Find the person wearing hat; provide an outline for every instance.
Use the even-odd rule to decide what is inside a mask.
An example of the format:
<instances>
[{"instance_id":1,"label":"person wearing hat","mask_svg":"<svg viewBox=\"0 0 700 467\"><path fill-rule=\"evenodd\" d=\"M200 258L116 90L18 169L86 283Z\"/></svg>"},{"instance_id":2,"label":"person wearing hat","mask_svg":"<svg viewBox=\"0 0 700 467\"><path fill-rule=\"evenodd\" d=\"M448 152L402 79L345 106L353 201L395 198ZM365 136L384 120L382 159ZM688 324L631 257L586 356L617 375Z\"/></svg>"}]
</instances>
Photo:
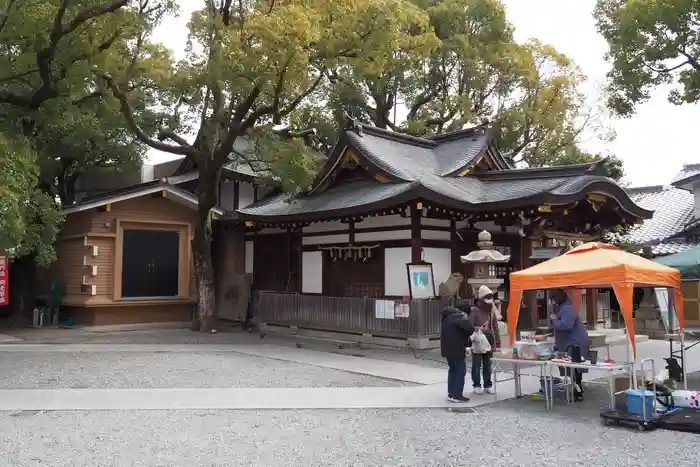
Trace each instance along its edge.
<instances>
[{"instance_id":1,"label":"person wearing hat","mask_svg":"<svg viewBox=\"0 0 700 467\"><path fill-rule=\"evenodd\" d=\"M549 294L555 305L550 317L551 326L554 330L555 350L569 353L573 358L583 362L588 358L589 344L588 332L565 290L561 289L555 289ZM574 369L572 376L571 371L560 368L560 375L573 377L575 383L574 388L574 401L583 401L583 387L582 382L583 374L586 370Z\"/></svg>"},{"instance_id":2,"label":"person wearing hat","mask_svg":"<svg viewBox=\"0 0 700 467\"><path fill-rule=\"evenodd\" d=\"M494 293L489 287L482 285L478 290L474 306L472 306L469 315L469 319L474 325L475 329L483 332L492 348L496 348L500 346L500 336L498 328L498 323L500 316L494 302ZM489 394L494 394L492 379L492 369L491 360L493 355L493 351L483 354L478 354L472 353L472 362L471 373L474 393L481 394L485 391ZM482 375L483 377L483 388L482 385Z\"/></svg>"}]
</instances>

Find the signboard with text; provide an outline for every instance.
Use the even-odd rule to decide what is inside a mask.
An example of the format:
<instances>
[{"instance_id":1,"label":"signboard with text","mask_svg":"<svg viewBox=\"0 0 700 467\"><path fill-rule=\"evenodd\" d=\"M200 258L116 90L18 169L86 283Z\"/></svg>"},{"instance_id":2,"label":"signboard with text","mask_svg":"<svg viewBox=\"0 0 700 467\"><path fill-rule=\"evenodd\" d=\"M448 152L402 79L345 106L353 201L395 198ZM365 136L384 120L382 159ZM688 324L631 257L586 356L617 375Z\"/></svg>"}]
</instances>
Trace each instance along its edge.
<instances>
[{"instance_id":1,"label":"signboard with text","mask_svg":"<svg viewBox=\"0 0 700 467\"><path fill-rule=\"evenodd\" d=\"M10 298L9 295L9 267L7 257L0 255L0 306L4 306L9 305Z\"/></svg>"}]
</instances>

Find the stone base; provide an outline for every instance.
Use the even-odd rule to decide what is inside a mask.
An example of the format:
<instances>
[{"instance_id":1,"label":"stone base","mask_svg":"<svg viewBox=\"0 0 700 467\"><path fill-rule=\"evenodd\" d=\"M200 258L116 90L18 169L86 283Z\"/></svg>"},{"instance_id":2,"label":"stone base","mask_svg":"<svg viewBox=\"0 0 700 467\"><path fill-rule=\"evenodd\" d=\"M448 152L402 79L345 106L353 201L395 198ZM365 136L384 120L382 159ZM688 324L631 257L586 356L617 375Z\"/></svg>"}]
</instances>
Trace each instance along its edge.
<instances>
[{"instance_id":1,"label":"stone base","mask_svg":"<svg viewBox=\"0 0 700 467\"><path fill-rule=\"evenodd\" d=\"M388 337L374 336L370 334L358 334L328 331L301 329L296 326L291 326L273 325L266 323L259 323L259 330L261 335L268 334L279 334L293 336L299 339L303 339L325 341L340 345L354 345L359 346L366 345L382 347L405 348L411 348L417 350L424 350L440 347L440 340L426 337L392 338Z\"/></svg>"}]
</instances>

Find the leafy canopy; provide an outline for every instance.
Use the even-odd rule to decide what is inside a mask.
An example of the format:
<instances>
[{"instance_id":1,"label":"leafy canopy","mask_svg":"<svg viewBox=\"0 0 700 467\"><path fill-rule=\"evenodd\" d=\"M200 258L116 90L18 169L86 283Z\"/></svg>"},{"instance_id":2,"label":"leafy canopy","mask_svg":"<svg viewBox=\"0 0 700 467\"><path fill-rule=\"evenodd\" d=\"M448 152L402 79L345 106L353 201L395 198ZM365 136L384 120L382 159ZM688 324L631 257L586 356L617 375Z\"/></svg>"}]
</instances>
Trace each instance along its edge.
<instances>
[{"instance_id":1,"label":"leafy canopy","mask_svg":"<svg viewBox=\"0 0 700 467\"><path fill-rule=\"evenodd\" d=\"M35 252L37 263L43 265L50 264L56 257L52 246L59 231L62 219L57 209L56 201L37 188L39 174L36 159L37 155L25 138L19 136L13 137L0 132L0 207L0 252L6 252L13 258L24 256Z\"/></svg>"},{"instance_id":2,"label":"leafy canopy","mask_svg":"<svg viewBox=\"0 0 700 467\"><path fill-rule=\"evenodd\" d=\"M700 101L700 3L694 0L598 0L594 15L600 32L608 43L610 50L606 57L612 64L612 70L608 73L609 87L608 106L618 114L626 117L633 114L637 105L650 99L650 91L660 85L670 84L675 86L669 95L669 101L675 104L694 103Z\"/></svg>"},{"instance_id":3,"label":"leafy canopy","mask_svg":"<svg viewBox=\"0 0 700 467\"><path fill-rule=\"evenodd\" d=\"M516 42L503 5L499 0L448 0L439 2L416 0L416 4L429 17L429 29L418 46L412 42L401 44L380 75L351 64L340 68L337 81L324 87L325 98L316 102L309 102L300 108L295 118L321 129L327 145L334 139L344 110L363 121L377 126L422 136L450 131L479 123L485 119L491 120L495 138L501 150L530 166L559 165L563 159L569 160L572 145L583 163L594 158L580 149L583 133L605 139L611 136L606 130L600 110L589 106L581 89L585 77L575 63L552 47L534 40L521 44Z\"/></svg>"},{"instance_id":4,"label":"leafy canopy","mask_svg":"<svg viewBox=\"0 0 700 467\"><path fill-rule=\"evenodd\" d=\"M26 202L18 204L9 196L3 208L7 215L0 233L6 239L4 247L11 248L14 256L36 253L39 261L48 262L53 256L52 246L59 224L57 197L64 203L73 203L77 178L94 167L105 167L117 170L139 164L143 150L127 131L119 113L118 103L102 90L92 71L95 66L118 74L140 79L134 93L140 93L141 103L137 109L138 118L153 119L147 108L158 100L147 87L164 67L170 66L163 48L144 42L145 34L157 24L158 17L172 5L157 1L135 3L128 0L6 0L0 3L0 121L0 138L8 152L2 155L11 169L3 173L6 183L3 188L23 195ZM133 59L136 50L143 50L149 58L137 64Z\"/></svg>"},{"instance_id":5,"label":"leafy canopy","mask_svg":"<svg viewBox=\"0 0 700 467\"><path fill-rule=\"evenodd\" d=\"M168 119L163 121L156 138L149 137L131 117L134 98L127 90L131 80L121 80L109 73L101 73L120 102L127 121L139 140L156 149L185 156L197 165L202 173L219 170L230 156L236 139L245 136L261 140L261 145L270 148L269 157L272 171L281 170L276 176L291 190L305 189L311 176L303 172L314 165L308 162L308 154L294 150L297 143L271 135L273 128L293 125L298 122L292 115L300 106L313 100L323 85L336 80L342 67L351 67L378 77L396 59L391 52L409 46L419 48L426 40L422 32L427 26L427 17L408 0L311 0L245 1L234 4L231 0L206 0L204 9L194 13L189 23L190 34L186 58L175 66L169 75L161 77L157 84L163 96L167 96ZM207 194L216 185L200 177L211 189L200 187L200 202L213 205L214 200ZM274 140L277 145L292 144L291 148L273 150L269 143ZM192 143L184 138L186 134L197 134ZM300 153L301 161L285 160Z\"/></svg>"}]
</instances>

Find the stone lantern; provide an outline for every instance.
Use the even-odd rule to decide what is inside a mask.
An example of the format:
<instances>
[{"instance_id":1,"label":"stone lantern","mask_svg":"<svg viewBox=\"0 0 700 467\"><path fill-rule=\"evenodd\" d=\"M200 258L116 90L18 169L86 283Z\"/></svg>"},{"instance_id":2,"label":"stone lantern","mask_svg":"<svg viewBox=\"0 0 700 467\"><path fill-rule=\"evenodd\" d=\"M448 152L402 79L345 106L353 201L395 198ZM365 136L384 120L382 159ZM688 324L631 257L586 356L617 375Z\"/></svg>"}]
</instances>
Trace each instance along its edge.
<instances>
[{"instance_id":1,"label":"stone lantern","mask_svg":"<svg viewBox=\"0 0 700 467\"><path fill-rule=\"evenodd\" d=\"M485 230L478 234L477 249L460 258L463 263L474 264L474 275L466 281L472 288L472 296L476 297L478 289L483 285L489 287L497 296L497 290L503 285L504 280L496 276L496 268L492 266L509 262L511 255L505 255L494 249L491 234ZM502 344L507 343L507 333L505 323L499 321L499 329ZM500 301L496 300L495 305L499 313L502 314Z\"/></svg>"},{"instance_id":2,"label":"stone lantern","mask_svg":"<svg viewBox=\"0 0 700 467\"><path fill-rule=\"evenodd\" d=\"M469 263L474 265L474 276L466 281L472 288L474 297L480 286L485 285L491 289L495 293L504 282L504 280L497 277L494 268L489 265L507 263L510 259L510 255L504 255L493 248L493 243L491 239L491 234L485 230L478 234L478 240L477 245L479 249L473 251L466 255L461 257L462 263Z\"/></svg>"}]
</instances>

